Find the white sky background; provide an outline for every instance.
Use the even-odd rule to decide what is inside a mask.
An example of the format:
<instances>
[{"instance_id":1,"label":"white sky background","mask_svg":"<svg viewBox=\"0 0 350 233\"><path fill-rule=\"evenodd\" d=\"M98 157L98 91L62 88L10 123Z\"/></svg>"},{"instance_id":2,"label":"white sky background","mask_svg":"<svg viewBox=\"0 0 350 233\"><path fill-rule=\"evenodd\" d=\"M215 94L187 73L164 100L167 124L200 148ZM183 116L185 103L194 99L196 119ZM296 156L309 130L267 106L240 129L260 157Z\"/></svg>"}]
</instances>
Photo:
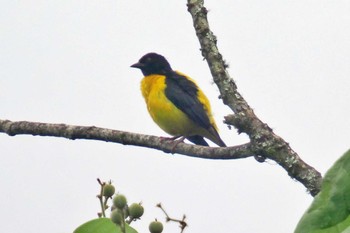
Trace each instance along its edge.
<instances>
[{"instance_id":1,"label":"white sky background","mask_svg":"<svg viewBox=\"0 0 350 233\"><path fill-rule=\"evenodd\" d=\"M166 56L174 69L178 69L194 78L209 97L224 141L230 146L247 142L247 137L227 128L221 121L231 111L220 102L216 86L212 84L210 72L199 51L199 45L184 1L1 1L0 22L0 119L19 120L96 126L154 135L165 136L148 115L139 88L142 72L128 67L147 52L155 51ZM312 200L301 184L290 179L286 172L272 161L260 164L252 158L242 160L220 161L197 159L131 146L93 141L29 136L8 136L0 133L0 205L1 231L10 233L21 232L33 233L49 231L53 233L71 232L79 225L95 217L100 208L95 197L99 190L96 178L113 180L118 190L127 196L130 202L143 201L146 211L142 221L133 225L141 232L147 232L148 223L155 218L164 221L164 215L154 206L161 201L172 217L180 217L186 213L189 227L185 232L237 232L241 233L262 232L276 233L293 232L295 225ZM323 173L349 148L350 80L350 1L316 1L206 0L211 28L218 39L219 49L230 66L229 72L237 83L239 90L263 121L269 124L278 135L282 136L303 159ZM164 232L179 232L177 224L166 224Z\"/></svg>"}]
</instances>

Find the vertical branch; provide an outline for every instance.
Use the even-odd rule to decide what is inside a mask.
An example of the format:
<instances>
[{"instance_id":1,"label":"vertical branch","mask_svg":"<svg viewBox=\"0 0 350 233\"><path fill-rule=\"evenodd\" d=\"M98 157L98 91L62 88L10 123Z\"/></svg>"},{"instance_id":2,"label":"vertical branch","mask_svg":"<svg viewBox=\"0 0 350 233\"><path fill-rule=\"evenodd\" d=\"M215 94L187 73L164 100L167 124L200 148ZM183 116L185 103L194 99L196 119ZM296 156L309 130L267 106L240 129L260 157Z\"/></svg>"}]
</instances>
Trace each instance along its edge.
<instances>
[{"instance_id":1,"label":"vertical branch","mask_svg":"<svg viewBox=\"0 0 350 233\"><path fill-rule=\"evenodd\" d=\"M235 82L229 75L226 69L227 67L218 49L216 37L210 29L207 17L208 12L204 5L204 0L188 0L187 6L193 20L193 25L201 47L202 54L208 64L215 83L219 89L221 97L226 105L230 107L234 114L225 117L225 123L235 126L239 133L243 132L247 134L251 141L253 149L256 155L271 159L275 161L287 171L289 175L302 183L314 197L319 192L321 184L322 178L320 173L312 167L307 164L299 157L297 153L292 150L287 142L273 132L271 128L257 117L252 109L238 91Z\"/></svg>"}]
</instances>

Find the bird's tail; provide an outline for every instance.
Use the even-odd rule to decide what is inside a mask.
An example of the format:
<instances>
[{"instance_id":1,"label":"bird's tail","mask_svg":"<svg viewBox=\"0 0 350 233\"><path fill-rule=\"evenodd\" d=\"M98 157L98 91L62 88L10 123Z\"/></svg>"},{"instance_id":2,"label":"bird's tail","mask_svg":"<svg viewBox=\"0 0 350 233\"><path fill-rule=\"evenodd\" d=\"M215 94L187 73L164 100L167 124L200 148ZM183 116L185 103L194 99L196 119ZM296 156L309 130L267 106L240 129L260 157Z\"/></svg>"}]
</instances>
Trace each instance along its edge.
<instances>
[{"instance_id":1,"label":"bird's tail","mask_svg":"<svg viewBox=\"0 0 350 233\"><path fill-rule=\"evenodd\" d=\"M203 137L198 135L193 135L195 136L189 136L185 138L187 139L191 142L197 145L205 146L209 146L207 142L205 141Z\"/></svg>"},{"instance_id":2,"label":"bird's tail","mask_svg":"<svg viewBox=\"0 0 350 233\"><path fill-rule=\"evenodd\" d=\"M220 137L217 131L214 127L212 127L209 129L210 137L207 137L216 144L221 147L227 147L226 145Z\"/></svg>"}]
</instances>

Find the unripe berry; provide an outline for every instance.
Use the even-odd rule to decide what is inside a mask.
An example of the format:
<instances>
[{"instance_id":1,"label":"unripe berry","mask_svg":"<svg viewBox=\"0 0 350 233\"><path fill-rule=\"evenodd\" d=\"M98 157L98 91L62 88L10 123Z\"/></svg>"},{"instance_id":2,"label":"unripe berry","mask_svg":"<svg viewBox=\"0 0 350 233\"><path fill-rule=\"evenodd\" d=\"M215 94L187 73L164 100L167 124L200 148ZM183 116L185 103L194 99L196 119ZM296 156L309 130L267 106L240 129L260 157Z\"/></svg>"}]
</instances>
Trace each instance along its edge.
<instances>
[{"instance_id":1,"label":"unripe berry","mask_svg":"<svg viewBox=\"0 0 350 233\"><path fill-rule=\"evenodd\" d=\"M121 212L119 211L121 210L116 209L112 211L110 217L113 223L114 222L116 224L121 225L122 221L123 221L123 217Z\"/></svg>"},{"instance_id":2,"label":"unripe berry","mask_svg":"<svg viewBox=\"0 0 350 233\"><path fill-rule=\"evenodd\" d=\"M149 231L152 233L161 233L163 230L163 225L162 223L157 221L154 221L150 223L149 227Z\"/></svg>"},{"instance_id":3,"label":"unripe berry","mask_svg":"<svg viewBox=\"0 0 350 233\"><path fill-rule=\"evenodd\" d=\"M113 202L114 206L118 208L118 209L122 209L126 206L127 202L127 200L125 196L120 194L119 194L115 196L113 200Z\"/></svg>"},{"instance_id":4,"label":"unripe berry","mask_svg":"<svg viewBox=\"0 0 350 233\"><path fill-rule=\"evenodd\" d=\"M111 184L107 184L103 186L103 196L108 197L112 197L114 195L115 191L115 187Z\"/></svg>"},{"instance_id":5,"label":"unripe berry","mask_svg":"<svg viewBox=\"0 0 350 233\"><path fill-rule=\"evenodd\" d=\"M143 215L144 211L143 205L142 207L141 205L137 203L134 203L129 206L129 215L133 218L139 218Z\"/></svg>"}]
</instances>

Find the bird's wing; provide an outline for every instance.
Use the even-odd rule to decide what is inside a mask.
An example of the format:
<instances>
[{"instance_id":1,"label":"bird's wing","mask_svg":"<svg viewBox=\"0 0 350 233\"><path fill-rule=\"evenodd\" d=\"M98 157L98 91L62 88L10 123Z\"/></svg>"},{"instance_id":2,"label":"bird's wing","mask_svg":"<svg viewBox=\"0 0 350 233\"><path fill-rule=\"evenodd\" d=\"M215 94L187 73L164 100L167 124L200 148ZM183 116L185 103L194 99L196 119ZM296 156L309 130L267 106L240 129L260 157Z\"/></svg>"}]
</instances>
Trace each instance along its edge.
<instances>
[{"instance_id":1,"label":"bird's wing","mask_svg":"<svg viewBox=\"0 0 350 233\"><path fill-rule=\"evenodd\" d=\"M196 84L185 76L179 74L175 72L171 72L173 73L166 75L166 85L165 94L168 99L179 109L187 115L190 119L201 127L206 128L204 129L209 129L213 127L210 122L208 115L204 106L198 98L198 94L199 90Z\"/></svg>"}]
</instances>

